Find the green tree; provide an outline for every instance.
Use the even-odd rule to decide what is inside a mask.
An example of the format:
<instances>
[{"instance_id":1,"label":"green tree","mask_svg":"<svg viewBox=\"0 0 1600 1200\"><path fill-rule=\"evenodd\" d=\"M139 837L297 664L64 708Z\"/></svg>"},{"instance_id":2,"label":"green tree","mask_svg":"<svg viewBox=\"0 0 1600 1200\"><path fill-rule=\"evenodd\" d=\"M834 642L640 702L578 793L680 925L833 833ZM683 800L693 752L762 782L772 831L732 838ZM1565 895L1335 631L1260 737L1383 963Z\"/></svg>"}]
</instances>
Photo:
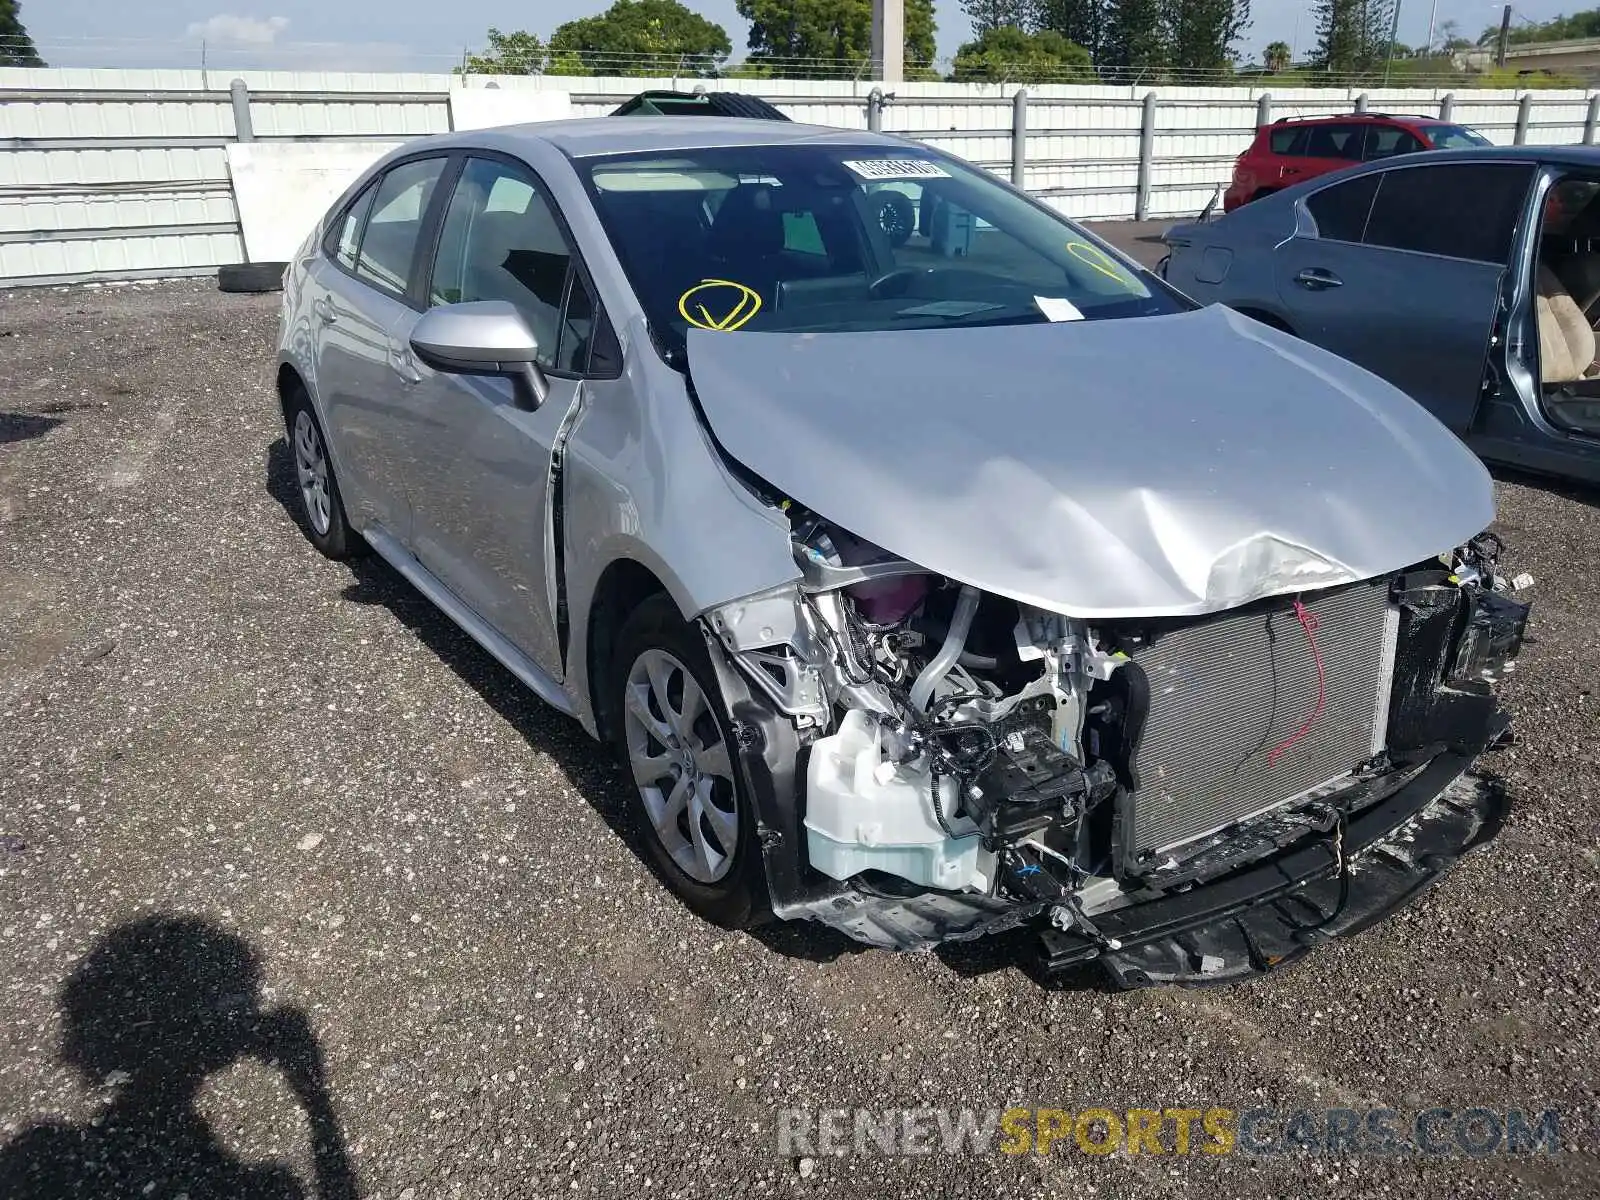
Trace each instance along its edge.
<instances>
[{"instance_id":1,"label":"green tree","mask_svg":"<svg viewBox=\"0 0 1600 1200\"><path fill-rule=\"evenodd\" d=\"M1169 65L1176 69L1192 71L1222 71L1231 68L1233 57L1232 47L1249 24L1250 0L1164 0L1162 16Z\"/></svg>"},{"instance_id":2,"label":"green tree","mask_svg":"<svg viewBox=\"0 0 1600 1200\"><path fill-rule=\"evenodd\" d=\"M1109 0L1038 0L1034 13L1033 27L1038 30L1056 32L1067 40L1085 48L1096 63L1102 61L1109 10Z\"/></svg>"},{"instance_id":3,"label":"green tree","mask_svg":"<svg viewBox=\"0 0 1600 1200\"><path fill-rule=\"evenodd\" d=\"M1387 53L1389 33L1393 17L1395 0L1317 0L1314 9L1317 21L1318 44L1313 61L1318 68L1336 74L1358 74L1382 65Z\"/></svg>"},{"instance_id":4,"label":"green tree","mask_svg":"<svg viewBox=\"0 0 1600 1200\"><path fill-rule=\"evenodd\" d=\"M961 0L962 11L970 18L974 34L981 38L991 30L1008 27L1026 31L1034 21L1034 0Z\"/></svg>"},{"instance_id":5,"label":"green tree","mask_svg":"<svg viewBox=\"0 0 1600 1200\"><path fill-rule=\"evenodd\" d=\"M767 64L774 74L797 78L836 77L845 70L856 70L871 57L872 0L735 0L737 13L751 23L748 44L753 71L761 69L761 60L775 60ZM927 73L935 56L935 21L932 0L905 0L905 60L908 78Z\"/></svg>"},{"instance_id":6,"label":"green tree","mask_svg":"<svg viewBox=\"0 0 1600 1200\"><path fill-rule=\"evenodd\" d=\"M1030 84L1049 83L1093 83L1098 81L1088 51L1050 30L1030 34L1014 27L1000 26L989 30L975 41L962 45L954 60L952 79L958 82L988 81Z\"/></svg>"},{"instance_id":7,"label":"green tree","mask_svg":"<svg viewBox=\"0 0 1600 1200\"><path fill-rule=\"evenodd\" d=\"M38 53L20 18L20 0L0 0L0 66L41 67L46 65Z\"/></svg>"},{"instance_id":8,"label":"green tree","mask_svg":"<svg viewBox=\"0 0 1600 1200\"><path fill-rule=\"evenodd\" d=\"M488 48L483 55L468 55L463 71L472 74L529 75L543 73L547 59L547 48L538 36L522 31L517 31L507 34L492 26L487 32Z\"/></svg>"},{"instance_id":9,"label":"green tree","mask_svg":"<svg viewBox=\"0 0 1600 1200\"><path fill-rule=\"evenodd\" d=\"M1558 16L1548 21L1514 25L1507 35L1510 43L1528 43L1600 37L1600 7L1566 16ZM1500 27L1498 22L1486 28L1479 40L1479 46L1492 45L1498 40Z\"/></svg>"},{"instance_id":10,"label":"green tree","mask_svg":"<svg viewBox=\"0 0 1600 1200\"><path fill-rule=\"evenodd\" d=\"M556 28L548 42L552 60L549 73L626 75L715 74L732 50L727 32L720 26L693 12L676 0L616 0L607 11L596 16L568 22Z\"/></svg>"},{"instance_id":11,"label":"green tree","mask_svg":"<svg viewBox=\"0 0 1600 1200\"><path fill-rule=\"evenodd\" d=\"M1148 73L1165 67L1169 61L1169 48L1163 0L1111 0L1107 13L1106 26L1098 60L1100 65L1123 75Z\"/></svg>"},{"instance_id":12,"label":"green tree","mask_svg":"<svg viewBox=\"0 0 1600 1200\"><path fill-rule=\"evenodd\" d=\"M1288 43L1278 40L1270 43L1264 48L1263 63L1268 73L1279 74L1288 69L1291 64L1291 48Z\"/></svg>"}]
</instances>

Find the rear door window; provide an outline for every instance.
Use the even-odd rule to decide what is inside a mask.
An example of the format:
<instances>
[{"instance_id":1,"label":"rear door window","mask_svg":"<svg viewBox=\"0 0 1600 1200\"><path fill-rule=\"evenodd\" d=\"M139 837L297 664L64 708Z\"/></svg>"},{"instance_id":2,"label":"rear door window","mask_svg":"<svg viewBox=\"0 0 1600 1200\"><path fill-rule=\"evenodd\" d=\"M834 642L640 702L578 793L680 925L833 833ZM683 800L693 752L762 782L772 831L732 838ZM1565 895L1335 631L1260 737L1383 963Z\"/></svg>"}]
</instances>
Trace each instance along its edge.
<instances>
[{"instance_id":1,"label":"rear door window","mask_svg":"<svg viewBox=\"0 0 1600 1200\"><path fill-rule=\"evenodd\" d=\"M1386 125L1373 125L1366 128L1362 156L1364 160L1373 160L1425 150L1422 141L1409 131L1398 126Z\"/></svg>"},{"instance_id":2,"label":"rear door window","mask_svg":"<svg viewBox=\"0 0 1600 1200\"><path fill-rule=\"evenodd\" d=\"M1323 188L1306 199L1306 209L1315 221L1319 239L1352 242L1362 241L1375 194L1378 188L1379 174L1368 174Z\"/></svg>"},{"instance_id":3,"label":"rear door window","mask_svg":"<svg viewBox=\"0 0 1600 1200\"><path fill-rule=\"evenodd\" d=\"M1310 126L1306 154L1311 157L1356 161L1360 159L1364 126L1352 123L1330 123Z\"/></svg>"},{"instance_id":4,"label":"rear door window","mask_svg":"<svg viewBox=\"0 0 1600 1200\"><path fill-rule=\"evenodd\" d=\"M1397 167L1374 176L1381 180L1366 226L1364 241L1370 245L1497 264L1507 263L1513 236L1522 213L1533 169L1525 163L1461 163L1430 166Z\"/></svg>"},{"instance_id":5,"label":"rear door window","mask_svg":"<svg viewBox=\"0 0 1600 1200\"><path fill-rule=\"evenodd\" d=\"M361 238L355 273L360 278L384 291L403 297L409 291L418 242L433 193L446 163L444 157L431 157L400 164L386 173L377 188L370 215Z\"/></svg>"}]
</instances>

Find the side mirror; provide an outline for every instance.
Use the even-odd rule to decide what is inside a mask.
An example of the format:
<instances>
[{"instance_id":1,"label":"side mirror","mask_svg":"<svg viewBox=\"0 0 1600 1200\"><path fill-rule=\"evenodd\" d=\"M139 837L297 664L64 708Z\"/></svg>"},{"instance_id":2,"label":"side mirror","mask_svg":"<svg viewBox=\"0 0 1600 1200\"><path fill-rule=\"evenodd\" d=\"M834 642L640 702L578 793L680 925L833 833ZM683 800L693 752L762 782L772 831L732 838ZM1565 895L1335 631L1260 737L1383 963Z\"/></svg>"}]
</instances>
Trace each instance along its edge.
<instances>
[{"instance_id":1,"label":"side mirror","mask_svg":"<svg viewBox=\"0 0 1600 1200\"><path fill-rule=\"evenodd\" d=\"M539 343L521 313L506 301L478 301L439 306L429 310L418 320L411 334L411 346L417 357L433 369L450 373L507 376L526 384L525 408L536 409L548 396L548 382L538 363Z\"/></svg>"}]
</instances>

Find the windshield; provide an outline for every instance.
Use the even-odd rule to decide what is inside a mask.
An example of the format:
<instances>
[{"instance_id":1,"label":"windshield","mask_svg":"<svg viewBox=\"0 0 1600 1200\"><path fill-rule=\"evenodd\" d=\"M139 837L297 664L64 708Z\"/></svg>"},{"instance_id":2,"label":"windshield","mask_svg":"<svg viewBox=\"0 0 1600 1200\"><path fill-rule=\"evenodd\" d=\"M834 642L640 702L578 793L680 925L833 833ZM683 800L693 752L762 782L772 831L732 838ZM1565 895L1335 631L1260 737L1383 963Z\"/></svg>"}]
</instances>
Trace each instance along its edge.
<instances>
[{"instance_id":1,"label":"windshield","mask_svg":"<svg viewBox=\"0 0 1600 1200\"><path fill-rule=\"evenodd\" d=\"M1427 134L1435 149L1459 149L1492 145L1489 139L1475 130L1459 125L1429 125L1427 129Z\"/></svg>"},{"instance_id":2,"label":"windshield","mask_svg":"<svg viewBox=\"0 0 1600 1200\"><path fill-rule=\"evenodd\" d=\"M1107 252L1074 225L999 185L985 173L910 147L805 145L724 148L615 156L580 162L597 209L667 359L681 363L687 329L832 332L1096 319L1176 312L1187 306L1153 277Z\"/></svg>"}]
</instances>

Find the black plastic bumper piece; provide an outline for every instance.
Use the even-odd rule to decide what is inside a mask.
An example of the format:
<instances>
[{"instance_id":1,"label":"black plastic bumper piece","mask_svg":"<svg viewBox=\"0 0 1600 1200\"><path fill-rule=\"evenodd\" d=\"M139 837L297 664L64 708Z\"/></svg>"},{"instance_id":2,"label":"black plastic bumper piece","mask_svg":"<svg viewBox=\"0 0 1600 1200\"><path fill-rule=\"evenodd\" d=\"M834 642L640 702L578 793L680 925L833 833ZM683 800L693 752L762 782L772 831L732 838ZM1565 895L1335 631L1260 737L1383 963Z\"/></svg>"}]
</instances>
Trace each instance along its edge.
<instances>
[{"instance_id":1,"label":"black plastic bumper piece","mask_svg":"<svg viewBox=\"0 0 1600 1200\"><path fill-rule=\"evenodd\" d=\"M1465 755L1441 754L1395 795L1350 819L1341 839L1349 877L1343 878L1333 837L1287 853L1260 866L1190 890L1093 918L1098 936L1049 929L1040 936L1041 970L1050 975L1096 959L1117 987L1134 988L1163 984L1206 986L1240 981L1291 964L1323 940L1364 930L1417 898L1465 853L1493 837L1504 817L1506 802L1500 787L1465 773L1470 761Z\"/></svg>"}]
</instances>

